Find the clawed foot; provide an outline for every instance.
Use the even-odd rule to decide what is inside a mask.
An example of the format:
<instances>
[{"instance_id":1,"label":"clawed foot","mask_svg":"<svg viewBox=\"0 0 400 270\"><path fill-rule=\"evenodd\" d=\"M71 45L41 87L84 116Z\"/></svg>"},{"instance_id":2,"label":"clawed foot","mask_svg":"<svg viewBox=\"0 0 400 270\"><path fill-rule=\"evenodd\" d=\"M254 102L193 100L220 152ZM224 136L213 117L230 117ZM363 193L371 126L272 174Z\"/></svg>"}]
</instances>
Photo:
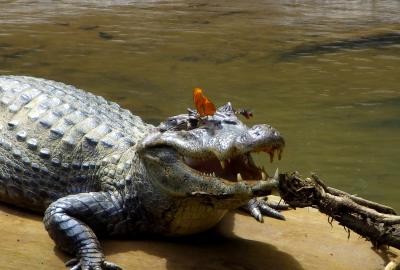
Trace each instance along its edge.
<instances>
[{"instance_id":1,"label":"clawed foot","mask_svg":"<svg viewBox=\"0 0 400 270\"><path fill-rule=\"evenodd\" d=\"M277 219L281 220L285 220L285 217L278 211L281 210L285 210L290 209L288 205L282 202L283 203L272 202L274 201L268 201L268 198L258 199L260 198L256 198L252 199L244 206L241 208L255 218L258 222L263 222L263 216L268 216Z\"/></svg>"},{"instance_id":2,"label":"clawed foot","mask_svg":"<svg viewBox=\"0 0 400 270\"><path fill-rule=\"evenodd\" d=\"M89 261L83 260L79 260L75 258L74 258L65 263L66 267L70 267L70 270L122 270L122 268L115 264L107 261L105 261L98 263L93 263Z\"/></svg>"}]
</instances>

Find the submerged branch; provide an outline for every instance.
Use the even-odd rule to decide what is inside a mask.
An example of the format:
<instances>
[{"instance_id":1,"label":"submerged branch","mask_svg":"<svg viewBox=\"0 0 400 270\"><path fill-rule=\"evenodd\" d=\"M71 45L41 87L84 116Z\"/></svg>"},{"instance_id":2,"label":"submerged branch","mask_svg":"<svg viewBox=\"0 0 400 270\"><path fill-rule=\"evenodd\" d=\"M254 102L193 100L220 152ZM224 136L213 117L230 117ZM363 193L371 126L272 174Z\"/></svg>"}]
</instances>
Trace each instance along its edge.
<instances>
[{"instance_id":1,"label":"submerged branch","mask_svg":"<svg viewBox=\"0 0 400 270\"><path fill-rule=\"evenodd\" d=\"M280 196L292 207L307 207L309 206L317 208L321 212L336 220L342 225L354 231L372 242L375 246L386 245L400 249L400 218L392 208L349 194L343 191L326 186L315 174L310 178L302 179L297 172L290 174L280 174L279 179Z\"/></svg>"}]
</instances>

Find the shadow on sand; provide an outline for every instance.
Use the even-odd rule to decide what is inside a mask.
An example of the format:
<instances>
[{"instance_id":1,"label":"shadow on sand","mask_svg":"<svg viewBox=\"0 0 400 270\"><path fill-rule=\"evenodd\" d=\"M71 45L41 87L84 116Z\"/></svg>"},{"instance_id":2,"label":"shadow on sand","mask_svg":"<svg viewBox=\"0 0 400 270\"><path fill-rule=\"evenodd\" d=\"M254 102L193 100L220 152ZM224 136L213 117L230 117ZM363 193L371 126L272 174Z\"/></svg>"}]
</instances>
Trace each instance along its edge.
<instances>
[{"instance_id":1,"label":"shadow on sand","mask_svg":"<svg viewBox=\"0 0 400 270\"><path fill-rule=\"evenodd\" d=\"M150 269L153 267L146 264L150 262L158 265L157 269L168 269L172 270L183 269L286 269L300 270L304 268L290 255L278 250L275 246L262 242L240 238L233 234L234 215L230 213L221 224L214 229L204 233L185 237L158 238L100 239L106 255L112 261L117 262L126 269ZM0 209L6 219L18 220L20 231L22 227L30 228L24 232L17 232L23 240L25 234L36 234L32 237L38 241L47 243L42 248L53 249L55 259L47 258L57 264L68 261L70 257L55 246L47 234L41 222L43 217L39 214L21 209L2 203ZM10 227L8 231L14 231ZM23 252L31 252L27 249ZM7 227L7 223L2 226ZM143 261L144 256L147 260Z\"/></svg>"},{"instance_id":2,"label":"shadow on sand","mask_svg":"<svg viewBox=\"0 0 400 270\"><path fill-rule=\"evenodd\" d=\"M109 240L102 242L107 255L111 255L117 253L124 253L128 251L141 251L153 256L165 259L166 269L172 270L183 269L246 269L250 270L265 269L289 269L298 270L303 269L299 262L290 255L277 249L275 246L262 242L240 238L233 234L234 215L228 215L219 226L214 229L204 233L190 236L174 238L162 238L122 240L117 241L113 240Z\"/></svg>"}]
</instances>

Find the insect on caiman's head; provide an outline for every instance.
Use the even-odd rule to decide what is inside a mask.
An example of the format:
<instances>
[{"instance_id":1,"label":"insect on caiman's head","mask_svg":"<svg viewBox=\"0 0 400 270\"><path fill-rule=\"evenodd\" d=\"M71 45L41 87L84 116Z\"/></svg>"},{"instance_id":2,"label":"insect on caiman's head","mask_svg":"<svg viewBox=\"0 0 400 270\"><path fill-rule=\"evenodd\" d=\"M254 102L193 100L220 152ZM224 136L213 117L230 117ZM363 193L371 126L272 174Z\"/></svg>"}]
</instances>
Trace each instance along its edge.
<instances>
[{"instance_id":1,"label":"insect on caiman's head","mask_svg":"<svg viewBox=\"0 0 400 270\"><path fill-rule=\"evenodd\" d=\"M237 118L237 113L229 103L219 108L212 116L199 117L196 111L189 109L189 113L171 117L159 125L156 132L144 138L139 145L139 153L151 177L153 182L173 194L179 195L208 196L222 198L232 197L245 199L259 195L267 195L272 183L266 171L255 164L252 157L252 153L263 152L270 154L271 161L276 156L280 158L285 144L283 138L278 131L269 125L264 124L248 127Z\"/></svg>"}]
</instances>

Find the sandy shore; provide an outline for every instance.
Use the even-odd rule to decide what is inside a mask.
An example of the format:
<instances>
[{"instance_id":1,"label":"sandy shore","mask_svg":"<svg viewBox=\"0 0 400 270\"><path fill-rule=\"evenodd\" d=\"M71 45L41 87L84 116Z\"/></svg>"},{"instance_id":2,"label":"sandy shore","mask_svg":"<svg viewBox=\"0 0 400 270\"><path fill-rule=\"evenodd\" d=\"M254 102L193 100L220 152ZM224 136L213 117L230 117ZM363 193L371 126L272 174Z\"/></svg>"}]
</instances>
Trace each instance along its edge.
<instances>
[{"instance_id":1,"label":"sandy shore","mask_svg":"<svg viewBox=\"0 0 400 270\"><path fill-rule=\"evenodd\" d=\"M288 221L280 221L267 218L264 224L259 223L247 216L236 213L227 216L215 230L201 235L186 238L174 239L106 240L102 241L108 260L117 263L125 269L167 269L171 270L188 269L275 269L291 269L295 270L306 269L333 269L337 270L359 269L370 270L383 269L389 258L376 252L371 248L371 244L352 232L348 240L348 235L342 227L335 223L332 228L327 221L327 217L320 214L313 209L299 209L284 212ZM13 208L8 206L0 205L0 255L1 269L64 269L62 263L70 258L57 250L42 225L40 216ZM400 254L398 250L390 249L389 254L394 257Z\"/></svg>"}]
</instances>

